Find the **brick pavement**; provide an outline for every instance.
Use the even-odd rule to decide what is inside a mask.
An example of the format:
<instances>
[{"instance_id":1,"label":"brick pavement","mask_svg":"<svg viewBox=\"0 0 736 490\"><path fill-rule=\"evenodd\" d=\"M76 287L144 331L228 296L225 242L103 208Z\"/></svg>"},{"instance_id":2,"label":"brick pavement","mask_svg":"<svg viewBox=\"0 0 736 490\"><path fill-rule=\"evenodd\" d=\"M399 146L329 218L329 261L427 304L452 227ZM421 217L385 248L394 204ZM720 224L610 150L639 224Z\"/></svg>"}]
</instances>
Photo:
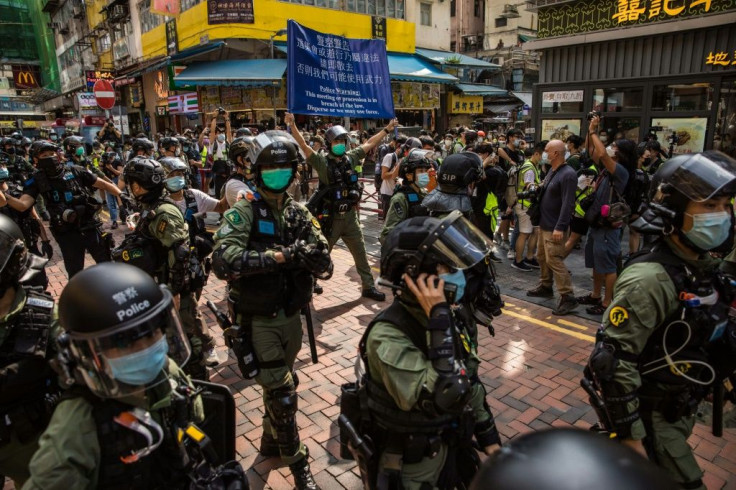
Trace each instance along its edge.
<instances>
[{"instance_id":1,"label":"brick pavement","mask_svg":"<svg viewBox=\"0 0 736 490\"><path fill-rule=\"evenodd\" d=\"M531 430L572 425L587 429L595 418L578 383L583 366L590 352L597 322L573 316L561 318L553 316L548 307L507 296L505 314L494 321L496 336L492 337L482 328L479 337L481 364L480 375L488 390L488 398L504 441ZM311 365L306 340L296 364L300 377L298 423L303 440L309 446L315 478L323 489L359 489L360 482L354 462L339 459L338 429L336 423L340 384L354 380L354 364L357 353L357 344L364 328L384 305L360 298L360 282L348 252L339 246L334 250L335 272L333 279L324 283L325 293L314 300L314 319L319 364ZM277 459L265 459L257 455L263 410L260 390L255 383L239 378L234 360L230 359L212 371L212 380L229 386L234 393L237 407L237 451L254 489L272 488L277 490L291 488L292 482L288 467L282 467ZM724 438L713 438L708 427L697 425L690 442L705 473L705 481L710 490L726 488L736 489L736 430L724 430ZM53 294L58 296L66 280L58 251L48 269ZM202 300L210 299L224 308L224 283L212 277ZM209 311L202 304L201 309L217 340L217 348L223 358L225 349L221 333ZM363 217L368 242L374 239L375 213ZM516 278L502 271L500 283L504 291ZM371 257L372 266L377 267L376 259ZM114 233L119 240L123 230ZM93 264L88 256L87 265Z\"/></svg>"}]
</instances>

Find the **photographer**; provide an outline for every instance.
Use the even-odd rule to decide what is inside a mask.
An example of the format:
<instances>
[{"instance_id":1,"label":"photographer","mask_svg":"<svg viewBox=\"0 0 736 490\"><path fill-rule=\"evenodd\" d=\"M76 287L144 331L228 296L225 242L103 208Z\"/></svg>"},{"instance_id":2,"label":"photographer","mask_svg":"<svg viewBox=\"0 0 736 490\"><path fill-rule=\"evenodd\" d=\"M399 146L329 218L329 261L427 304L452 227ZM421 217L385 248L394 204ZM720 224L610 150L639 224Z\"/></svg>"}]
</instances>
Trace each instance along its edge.
<instances>
[{"instance_id":1,"label":"photographer","mask_svg":"<svg viewBox=\"0 0 736 490\"><path fill-rule=\"evenodd\" d=\"M665 160L662 152L661 144L655 139L651 139L647 143L646 148L649 154L642 166L642 169L650 175L654 174Z\"/></svg>"},{"instance_id":2,"label":"photographer","mask_svg":"<svg viewBox=\"0 0 736 490\"><path fill-rule=\"evenodd\" d=\"M220 193L222 187L230 175L230 167L228 161L229 142L232 140L232 135L230 119L228 111L220 107L218 110L211 113L210 127L209 129L210 143L208 149L208 154L212 163L211 170L213 175L215 198L220 199ZM223 131L217 124L219 117L224 118L225 130ZM216 138L212 141L212 135ZM204 140L203 135L199 139ZM204 143L201 140L200 146Z\"/></svg>"},{"instance_id":3,"label":"photographer","mask_svg":"<svg viewBox=\"0 0 736 490\"><path fill-rule=\"evenodd\" d=\"M586 241L585 256L585 266L593 269L594 286L591 294L577 298L578 303L591 306L585 311L593 315L602 315L610 303L613 293L613 287L617 277L617 264L620 253L621 237L621 225L629 215L624 212L613 213L614 207L621 209L624 205L624 197L630 176L635 169L637 159L635 142L625 139L617 140L606 147L597 134L600 123L600 115L592 113L587 140L595 146L591 157L602 170L599 174L595 184L595 191L586 210L585 218L590 226ZM601 290L605 284L605 297L601 298Z\"/></svg>"},{"instance_id":4,"label":"photographer","mask_svg":"<svg viewBox=\"0 0 736 490\"><path fill-rule=\"evenodd\" d=\"M510 246L509 239L509 230L513 217L513 204L516 200L515 191L518 180L518 167L524 164L525 158L524 153L521 147L524 134L521 130L513 129L508 131L506 137L507 145L503 147L500 142L498 150L499 164L507 173L509 177L508 182L508 190L505 199L501 201L499 208L503 211L498 231L495 237L497 242L500 243L503 249L509 250L509 256L511 256L513 251Z\"/></svg>"},{"instance_id":5,"label":"photographer","mask_svg":"<svg viewBox=\"0 0 736 490\"><path fill-rule=\"evenodd\" d=\"M114 143L116 147L120 145L122 141L122 133L115 128L114 121L111 116L106 123L100 131L98 137L100 142L104 143L106 142L110 142Z\"/></svg>"},{"instance_id":6,"label":"photographer","mask_svg":"<svg viewBox=\"0 0 736 490\"><path fill-rule=\"evenodd\" d=\"M514 268L528 273L533 269L539 269L539 265L534 256L534 246L537 228L532 224L531 219L527 211L534 201L539 197L540 171L540 164L546 164L548 160L545 151L547 140L536 144L532 155L521 167L518 172L518 181L516 186L517 198L513 208L516 218L516 224L519 234L515 242L515 259L510 265ZM526 258L524 258L524 248L527 248Z\"/></svg>"}]
</instances>

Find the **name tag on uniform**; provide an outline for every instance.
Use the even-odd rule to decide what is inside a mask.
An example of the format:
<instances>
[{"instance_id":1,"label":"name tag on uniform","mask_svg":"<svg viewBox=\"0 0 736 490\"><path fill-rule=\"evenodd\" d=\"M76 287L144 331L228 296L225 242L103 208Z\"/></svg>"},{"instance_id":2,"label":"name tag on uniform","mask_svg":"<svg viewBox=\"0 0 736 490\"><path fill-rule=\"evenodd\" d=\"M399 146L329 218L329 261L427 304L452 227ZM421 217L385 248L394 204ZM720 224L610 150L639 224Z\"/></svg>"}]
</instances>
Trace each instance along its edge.
<instances>
[{"instance_id":1,"label":"name tag on uniform","mask_svg":"<svg viewBox=\"0 0 736 490\"><path fill-rule=\"evenodd\" d=\"M418 200L418 195L414 193L409 193L408 196L408 200L411 202L417 202Z\"/></svg>"},{"instance_id":2,"label":"name tag on uniform","mask_svg":"<svg viewBox=\"0 0 736 490\"><path fill-rule=\"evenodd\" d=\"M70 180L74 179L74 174L70 172L66 172L63 178L65 180Z\"/></svg>"},{"instance_id":3,"label":"name tag on uniform","mask_svg":"<svg viewBox=\"0 0 736 490\"><path fill-rule=\"evenodd\" d=\"M53 301L43 299L39 298L32 297L28 298L26 304L30 306L34 306L49 309L53 308L54 304Z\"/></svg>"},{"instance_id":4,"label":"name tag on uniform","mask_svg":"<svg viewBox=\"0 0 736 490\"><path fill-rule=\"evenodd\" d=\"M267 235L275 235L275 227L274 222L270 221L260 220L258 222L258 229L259 233Z\"/></svg>"}]
</instances>

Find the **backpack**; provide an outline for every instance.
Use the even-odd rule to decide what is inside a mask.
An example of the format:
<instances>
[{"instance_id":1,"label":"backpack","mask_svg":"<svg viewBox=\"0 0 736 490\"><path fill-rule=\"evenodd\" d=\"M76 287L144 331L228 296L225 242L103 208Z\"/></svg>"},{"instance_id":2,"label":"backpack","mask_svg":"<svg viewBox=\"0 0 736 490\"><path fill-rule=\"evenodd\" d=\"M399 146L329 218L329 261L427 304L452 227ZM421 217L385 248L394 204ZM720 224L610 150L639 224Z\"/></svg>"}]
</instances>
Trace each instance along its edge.
<instances>
[{"instance_id":1,"label":"backpack","mask_svg":"<svg viewBox=\"0 0 736 490\"><path fill-rule=\"evenodd\" d=\"M387 155L391 150L391 149L389 145L385 143L382 143L378 148L378 162L382 162L386 154Z\"/></svg>"},{"instance_id":2,"label":"backpack","mask_svg":"<svg viewBox=\"0 0 736 490\"><path fill-rule=\"evenodd\" d=\"M499 201L503 199L507 190L509 177L508 174L499 167L494 166L487 169L486 172L486 177L491 184L490 189L492 193L496 196Z\"/></svg>"},{"instance_id":3,"label":"backpack","mask_svg":"<svg viewBox=\"0 0 736 490\"><path fill-rule=\"evenodd\" d=\"M640 169L636 169L633 175L630 176L630 181L624 193L624 199L631 209L632 214L636 214L640 206L644 202L649 191L650 182L651 178L649 174Z\"/></svg>"}]
</instances>

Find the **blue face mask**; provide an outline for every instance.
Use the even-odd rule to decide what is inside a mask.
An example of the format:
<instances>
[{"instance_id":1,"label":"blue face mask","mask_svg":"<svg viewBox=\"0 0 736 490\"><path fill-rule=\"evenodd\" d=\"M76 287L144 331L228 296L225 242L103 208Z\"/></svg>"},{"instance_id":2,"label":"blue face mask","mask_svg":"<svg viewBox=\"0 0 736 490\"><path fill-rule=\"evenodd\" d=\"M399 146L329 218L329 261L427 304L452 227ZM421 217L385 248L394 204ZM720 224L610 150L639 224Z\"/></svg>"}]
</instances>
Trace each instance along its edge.
<instances>
[{"instance_id":1,"label":"blue face mask","mask_svg":"<svg viewBox=\"0 0 736 490\"><path fill-rule=\"evenodd\" d=\"M185 187L186 183L184 176L176 176L166 179L166 185L167 189L171 192L176 192L181 190Z\"/></svg>"},{"instance_id":2,"label":"blue face mask","mask_svg":"<svg viewBox=\"0 0 736 490\"><path fill-rule=\"evenodd\" d=\"M426 188L430 181L430 178L428 173L422 173L416 175L416 185L421 188Z\"/></svg>"},{"instance_id":3,"label":"blue face mask","mask_svg":"<svg viewBox=\"0 0 736 490\"><path fill-rule=\"evenodd\" d=\"M466 281L464 273L461 269L451 273L440 274L439 277L447 283L454 284L457 288L454 301L457 303L461 300L464 294L464 290L466 285Z\"/></svg>"},{"instance_id":4,"label":"blue face mask","mask_svg":"<svg viewBox=\"0 0 736 490\"><path fill-rule=\"evenodd\" d=\"M705 213L692 215L685 213L693 219L693 227L688 231L683 233L693 244L703 250L712 250L725 242L728 237L731 225L731 220L728 212L724 212Z\"/></svg>"},{"instance_id":5,"label":"blue face mask","mask_svg":"<svg viewBox=\"0 0 736 490\"><path fill-rule=\"evenodd\" d=\"M169 346L166 337L162 336L157 342L143 350L117 358L109 358L108 362L111 368L113 377L122 382L134 386L138 386L147 384L153 381L163 369L167 359L167 355Z\"/></svg>"},{"instance_id":6,"label":"blue face mask","mask_svg":"<svg viewBox=\"0 0 736 490\"><path fill-rule=\"evenodd\" d=\"M0 168L0 181L5 181L9 179L9 172L7 168L3 167L4 168Z\"/></svg>"},{"instance_id":7,"label":"blue face mask","mask_svg":"<svg viewBox=\"0 0 736 490\"><path fill-rule=\"evenodd\" d=\"M331 146L333 147L332 148L332 153L336 155L337 156L341 156L345 154L346 150L346 145L342 143Z\"/></svg>"},{"instance_id":8,"label":"blue face mask","mask_svg":"<svg viewBox=\"0 0 736 490\"><path fill-rule=\"evenodd\" d=\"M261 177L264 185L268 190L277 191L283 191L288 185L292 177L293 172L291 168L281 168L275 169L265 170L261 172Z\"/></svg>"}]
</instances>

